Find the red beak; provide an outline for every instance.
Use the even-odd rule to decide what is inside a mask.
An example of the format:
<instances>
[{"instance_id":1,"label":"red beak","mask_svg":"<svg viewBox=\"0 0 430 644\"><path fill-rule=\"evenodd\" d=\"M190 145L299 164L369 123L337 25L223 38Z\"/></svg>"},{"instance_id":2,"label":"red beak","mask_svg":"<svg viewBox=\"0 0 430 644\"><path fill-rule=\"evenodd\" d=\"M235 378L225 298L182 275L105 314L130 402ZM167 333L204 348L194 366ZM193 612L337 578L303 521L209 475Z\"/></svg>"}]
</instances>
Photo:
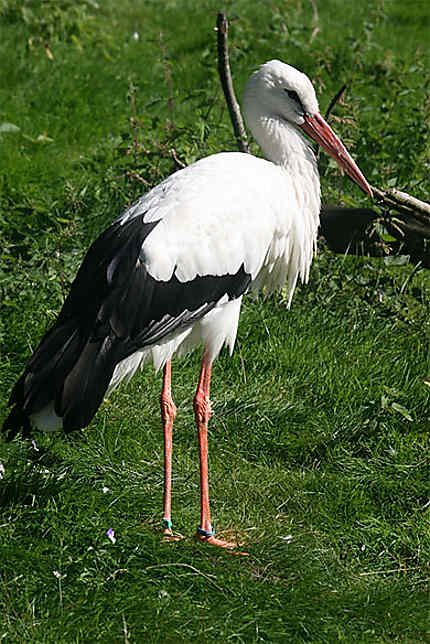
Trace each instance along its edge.
<instances>
[{"instance_id":1,"label":"red beak","mask_svg":"<svg viewBox=\"0 0 430 644\"><path fill-rule=\"evenodd\" d=\"M365 178L339 138L336 135L328 124L319 113L312 117L307 115L304 118L304 122L300 127L328 153L329 155L333 157L355 183L371 196L373 196L372 191Z\"/></svg>"}]
</instances>

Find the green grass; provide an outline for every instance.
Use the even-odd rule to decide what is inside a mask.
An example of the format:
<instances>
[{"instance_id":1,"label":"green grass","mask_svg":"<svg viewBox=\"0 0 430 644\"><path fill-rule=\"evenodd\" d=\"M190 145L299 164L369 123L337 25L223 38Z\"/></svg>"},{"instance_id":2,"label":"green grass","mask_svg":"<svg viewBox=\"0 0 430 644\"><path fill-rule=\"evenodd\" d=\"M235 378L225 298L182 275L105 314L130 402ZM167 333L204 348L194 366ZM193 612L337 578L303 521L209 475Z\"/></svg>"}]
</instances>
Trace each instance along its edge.
<instances>
[{"instance_id":1,"label":"green grass","mask_svg":"<svg viewBox=\"0 0 430 644\"><path fill-rule=\"evenodd\" d=\"M0 484L0 638L6 642L259 642L430 642L430 441L429 272L377 259L335 256L322 246L312 268L310 284L298 288L289 312L281 296L245 301L234 357L221 355L215 366L212 392L214 415L210 425L210 486L218 535L240 535L250 556L235 556L193 543L199 508L197 449L191 402L198 372L197 353L173 366L174 397L179 411L174 434L174 527L187 537L174 545L161 542L162 459L159 408L160 376L147 369L105 401L88 431L71 437L35 435L36 444L19 439L0 446L0 461L5 468ZM128 203L175 168L174 155L184 163L235 145L216 74L214 23L219 6L211 0L158 3L0 0L1 39L0 50L0 418L4 418L9 391L44 330L52 323L88 244ZM229 15L231 62L238 89L256 65L276 56L305 70L315 81L323 111L343 82L349 82L345 105L336 107L334 125L371 181L381 187L396 185L428 201L429 118L428 41L429 15L421 1L317 2L318 19L310 2L250 3L242 1L223 4ZM363 206L370 202L322 156L320 160L324 199ZM20 131L2 131L1 123L12 123ZM115 529L116 544L107 539L107 529Z\"/></svg>"}]
</instances>

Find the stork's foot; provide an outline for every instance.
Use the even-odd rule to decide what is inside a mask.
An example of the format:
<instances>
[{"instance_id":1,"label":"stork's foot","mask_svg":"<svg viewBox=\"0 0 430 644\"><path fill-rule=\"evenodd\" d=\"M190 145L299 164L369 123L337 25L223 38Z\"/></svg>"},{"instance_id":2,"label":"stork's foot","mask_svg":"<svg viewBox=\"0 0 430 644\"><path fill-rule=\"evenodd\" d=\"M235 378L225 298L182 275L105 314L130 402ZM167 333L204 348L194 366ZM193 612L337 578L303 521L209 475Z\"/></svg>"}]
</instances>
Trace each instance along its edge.
<instances>
[{"instance_id":1,"label":"stork's foot","mask_svg":"<svg viewBox=\"0 0 430 644\"><path fill-rule=\"evenodd\" d=\"M219 539L214 536L206 536L196 533L195 535L195 539L204 543L208 543L208 544L229 549L235 549L239 546L235 543L226 541Z\"/></svg>"},{"instance_id":2,"label":"stork's foot","mask_svg":"<svg viewBox=\"0 0 430 644\"><path fill-rule=\"evenodd\" d=\"M163 532L162 542L175 542L184 539L183 535L179 533L175 533L170 529L165 529Z\"/></svg>"},{"instance_id":3,"label":"stork's foot","mask_svg":"<svg viewBox=\"0 0 430 644\"><path fill-rule=\"evenodd\" d=\"M245 556L249 554L246 552L239 551L240 546L237 542L232 542L221 539L214 536L214 531L209 532L201 529L199 526L194 538L198 541L214 546L220 547L230 551L234 551L234 554L239 554Z\"/></svg>"},{"instance_id":4,"label":"stork's foot","mask_svg":"<svg viewBox=\"0 0 430 644\"><path fill-rule=\"evenodd\" d=\"M172 523L170 519L163 519L163 535L162 542L171 542L183 540L184 536L179 533L173 532L172 527Z\"/></svg>"}]
</instances>

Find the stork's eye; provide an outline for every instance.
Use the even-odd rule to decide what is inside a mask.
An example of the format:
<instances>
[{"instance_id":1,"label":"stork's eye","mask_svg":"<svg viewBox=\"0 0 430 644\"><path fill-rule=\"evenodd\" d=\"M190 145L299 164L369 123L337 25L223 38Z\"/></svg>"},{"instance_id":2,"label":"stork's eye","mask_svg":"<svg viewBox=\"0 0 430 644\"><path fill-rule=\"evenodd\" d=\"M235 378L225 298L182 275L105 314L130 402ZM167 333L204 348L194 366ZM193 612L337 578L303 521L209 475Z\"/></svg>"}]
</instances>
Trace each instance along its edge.
<instances>
[{"instance_id":1,"label":"stork's eye","mask_svg":"<svg viewBox=\"0 0 430 644\"><path fill-rule=\"evenodd\" d=\"M285 88L285 90L288 95L291 99L295 101L300 105L301 105L301 101L296 91L294 90L289 90Z\"/></svg>"}]
</instances>

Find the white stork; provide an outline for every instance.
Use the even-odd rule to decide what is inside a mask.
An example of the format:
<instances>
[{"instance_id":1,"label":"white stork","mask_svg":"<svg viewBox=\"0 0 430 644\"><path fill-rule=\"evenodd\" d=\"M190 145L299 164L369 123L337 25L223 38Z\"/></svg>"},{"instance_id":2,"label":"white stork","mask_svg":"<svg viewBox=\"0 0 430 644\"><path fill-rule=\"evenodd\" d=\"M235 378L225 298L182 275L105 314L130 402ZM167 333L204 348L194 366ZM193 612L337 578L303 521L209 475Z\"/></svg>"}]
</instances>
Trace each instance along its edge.
<instances>
[{"instance_id":1,"label":"white stork","mask_svg":"<svg viewBox=\"0 0 430 644\"><path fill-rule=\"evenodd\" d=\"M12 439L21 428L27 436L32 426L49 432L62 427L67 432L89 425L104 397L151 359L156 370L163 369L161 408L164 433L164 491L163 512L164 534L173 538L171 515L171 476L172 426L177 412L171 394L171 360L174 354L181 356L198 345L204 347L200 375L193 405L198 433L200 462L201 512L196 539L230 549L236 545L214 537L209 504L207 429L211 412L209 394L212 364L224 344L233 350L243 294L251 291L280 289L286 282L290 301L298 278L306 283L317 237L320 207L320 184L315 155L303 131L324 148L362 189L371 195L371 188L339 139L320 115L315 92L307 76L288 65L274 59L261 66L250 78L244 91L243 106L246 122L265 155L265 160L245 153L220 153L205 158L171 175L124 212L90 247L54 326L47 332L12 391L9 403L12 408L3 428Z\"/></svg>"}]
</instances>

